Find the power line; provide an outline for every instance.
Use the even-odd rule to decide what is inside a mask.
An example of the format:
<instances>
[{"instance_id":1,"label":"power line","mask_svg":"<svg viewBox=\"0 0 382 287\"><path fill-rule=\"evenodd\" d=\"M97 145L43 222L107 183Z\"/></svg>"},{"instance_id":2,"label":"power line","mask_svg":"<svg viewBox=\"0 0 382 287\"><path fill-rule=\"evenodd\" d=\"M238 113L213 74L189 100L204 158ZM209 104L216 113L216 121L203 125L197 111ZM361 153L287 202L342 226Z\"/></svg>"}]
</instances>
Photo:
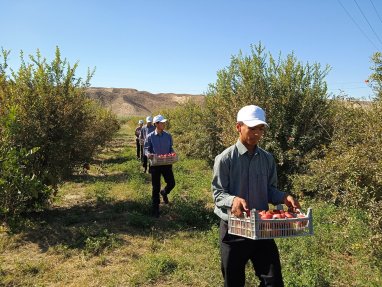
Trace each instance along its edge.
<instances>
[{"instance_id":1,"label":"power line","mask_svg":"<svg viewBox=\"0 0 382 287\"><path fill-rule=\"evenodd\" d=\"M378 17L381 23L382 23L382 20L373 2L371 1L373 0L370 0L371 3L374 9L374 10Z\"/></svg>"},{"instance_id":2,"label":"power line","mask_svg":"<svg viewBox=\"0 0 382 287\"><path fill-rule=\"evenodd\" d=\"M364 36L376 49L376 50L380 50L379 49L374 43L367 35L358 24L347 10L343 5L340 0L337 0L337 1L349 17L357 27Z\"/></svg>"},{"instance_id":3,"label":"power line","mask_svg":"<svg viewBox=\"0 0 382 287\"><path fill-rule=\"evenodd\" d=\"M358 4L356 0L353 1L357 4L356 5L364 18L368 24L370 28L373 32L374 34L377 38L380 44L382 44L382 42L378 35L373 28L367 18Z\"/></svg>"}]
</instances>

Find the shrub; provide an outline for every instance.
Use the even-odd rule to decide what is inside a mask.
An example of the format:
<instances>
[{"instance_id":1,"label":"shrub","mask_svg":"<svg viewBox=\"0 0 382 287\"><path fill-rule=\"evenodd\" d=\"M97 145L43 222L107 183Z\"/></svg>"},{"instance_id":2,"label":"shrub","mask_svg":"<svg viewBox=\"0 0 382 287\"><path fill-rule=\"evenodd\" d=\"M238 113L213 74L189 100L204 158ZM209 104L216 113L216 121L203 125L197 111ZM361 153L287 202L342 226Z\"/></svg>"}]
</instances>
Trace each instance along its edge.
<instances>
[{"instance_id":1,"label":"shrub","mask_svg":"<svg viewBox=\"0 0 382 287\"><path fill-rule=\"evenodd\" d=\"M304 169L306 164L304 157L313 150L329 142L332 132L331 124L333 115L331 105L326 94L327 90L324 78L328 72L328 67L322 70L319 64L309 65L298 62L294 55L288 55L285 60L273 58L270 54L268 59L263 47L260 45L251 47L251 53L248 57L241 54L233 56L230 65L226 68L218 71L216 83L210 85L206 95L206 101L204 107L188 104L170 115L175 119L171 124L174 134L179 134L180 148L188 155L206 159L212 164L215 156L225 148L237 141L238 134L235 128L237 111L242 107L251 104L259 105L266 110L268 123L270 127L261 145L274 154L277 163L281 187L289 189L290 185L288 176Z\"/></svg>"},{"instance_id":2,"label":"shrub","mask_svg":"<svg viewBox=\"0 0 382 287\"><path fill-rule=\"evenodd\" d=\"M115 248L121 245L122 242L115 233L111 233L106 229L100 231L96 234L91 234L93 233L87 234L85 241L85 245L84 250L86 254L91 255L98 255L107 250Z\"/></svg>"},{"instance_id":3,"label":"shrub","mask_svg":"<svg viewBox=\"0 0 382 287\"><path fill-rule=\"evenodd\" d=\"M368 223L375 232L371 238L374 247L374 251L378 256L382 256L382 238L379 231L382 227L382 214L381 210L382 200L382 153L382 102L375 102L367 106L350 105L343 101L337 101L338 107L334 123L334 133L331 144L322 151L326 156L321 159L312 161L306 174L296 175L293 180L293 186L294 192L303 196L307 196L333 203L340 207L361 209L367 211L369 217Z\"/></svg>"},{"instance_id":4,"label":"shrub","mask_svg":"<svg viewBox=\"0 0 382 287\"><path fill-rule=\"evenodd\" d=\"M31 63L26 63L21 51L21 66L17 72L12 71L10 76L6 74L8 52L3 50L3 62L0 66L0 137L7 140L1 140L1 148L8 153L12 150L13 162L23 162L23 168L15 171L28 178L36 179L39 183L33 191L35 195L34 200L38 202L47 189L52 188L56 190L59 183L71 174L75 167L89 161L99 147L108 141L119 127L117 120L111 112L105 110L97 103L87 97L85 91L93 74L89 71L85 81L75 76L77 63L72 67L67 61L62 59L59 48L57 46L54 60L50 63L37 52L35 56L29 56ZM18 190L15 185L10 185L5 192L15 194ZM9 207L2 206L3 211L9 210ZM6 180L1 173L0 179ZM31 149L33 152L25 156ZM14 202L15 206L22 202ZM41 188L42 184L47 188Z\"/></svg>"},{"instance_id":5,"label":"shrub","mask_svg":"<svg viewBox=\"0 0 382 287\"><path fill-rule=\"evenodd\" d=\"M208 110L204 107L192 102L188 102L181 106L164 112L170 120L168 127L174 139L174 145L176 145L176 149L180 150L185 156L200 159L205 159L212 165L214 158L223 148L219 134L221 130L216 129L216 125L214 122L214 116L208 114Z\"/></svg>"},{"instance_id":6,"label":"shrub","mask_svg":"<svg viewBox=\"0 0 382 287\"><path fill-rule=\"evenodd\" d=\"M0 215L4 215L6 223L8 220L8 216L14 216L25 211L36 210L40 210L45 207L48 203L53 190L47 186L43 184L41 180L32 173L28 171L27 166L29 161L39 149L33 148L29 150L12 145L11 136L10 132L13 128L16 121L16 114L14 108L5 109L4 106L0 106L1 115L0 118Z\"/></svg>"},{"instance_id":7,"label":"shrub","mask_svg":"<svg viewBox=\"0 0 382 287\"><path fill-rule=\"evenodd\" d=\"M47 206L48 202L53 190L44 184L34 175L28 175L25 169L29 158L38 150L36 148L29 151L22 149L18 149L11 147L0 145L0 214L5 215L5 221L7 221L7 216L14 216L25 211L40 210Z\"/></svg>"},{"instance_id":8,"label":"shrub","mask_svg":"<svg viewBox=\"0 0 382 287\"><path fill-rule=\"evenodd\" d=\"M371 60L373 63L373 67L372 65L371 69L373 72L370 77L371 81L371 87L376 95L376 99L380 101L382 101L382 54L381 52L377 52L372 55Z\"/></svg>"}]
</instances>

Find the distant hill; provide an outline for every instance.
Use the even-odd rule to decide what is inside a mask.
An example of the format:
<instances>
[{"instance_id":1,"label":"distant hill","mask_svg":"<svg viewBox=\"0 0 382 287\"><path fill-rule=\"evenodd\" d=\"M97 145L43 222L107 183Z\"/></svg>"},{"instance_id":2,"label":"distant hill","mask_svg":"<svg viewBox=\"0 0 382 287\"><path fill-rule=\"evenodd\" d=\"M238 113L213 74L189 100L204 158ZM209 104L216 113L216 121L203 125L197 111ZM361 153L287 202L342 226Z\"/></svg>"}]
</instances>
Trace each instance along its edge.
<instances>
[{"instance_id":1,"label":"distant hill","mask_svg":"<svg viewBox=\"0 0 382 287\"><path fill-rule=\"evenodd\" d=\"M144 91L139 91L135 89L127 88L112 88L92 87L87 89L87 94L89 97L97 100L104 106L111 109L116 114L122 116L143 116L152 115L152 113L162 108L170 108L175 107L190 100L202 104L204 101L204 95L198 95L184 94L164 93L154 94Z\"/></svg>"}]
</instances>

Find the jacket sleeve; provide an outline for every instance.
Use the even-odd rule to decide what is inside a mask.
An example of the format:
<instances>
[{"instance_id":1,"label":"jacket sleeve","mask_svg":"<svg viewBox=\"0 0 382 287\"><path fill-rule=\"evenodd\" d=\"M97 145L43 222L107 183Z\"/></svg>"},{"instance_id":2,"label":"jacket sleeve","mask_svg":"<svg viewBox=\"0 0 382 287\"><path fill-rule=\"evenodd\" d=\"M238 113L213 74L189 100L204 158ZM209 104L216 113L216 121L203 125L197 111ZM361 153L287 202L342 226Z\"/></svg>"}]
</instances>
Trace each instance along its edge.
<instances>
[{"instance_id":1,"label":"jacket sleeve","mask_svg":"<svg viewBox=\"0 0 382 287\"><path fill-rule=\"evenodd\" d=\"M149 153L150 154L154 153L152 144L151 137L149 136L147 136L146 140L145 138L144 147L144 153L147 157Z\"/></svg>"},{"instance_id":2,"label":"jacket sleeve","mask_svg":"<svg viewBox=\"0 0 382 287\"><path fill-rule=\"evenodd\" d=\"M223 161L222 155L218 155L215 159L214 167L213 169L212 190L213 194L214 202L217 208L222 209L227 209L231 208L233 200L235 196L231 195L229 192L230 179L229 177L230 171L230 167L229 160L226 156Z\"/></svg>"}]
</instances>

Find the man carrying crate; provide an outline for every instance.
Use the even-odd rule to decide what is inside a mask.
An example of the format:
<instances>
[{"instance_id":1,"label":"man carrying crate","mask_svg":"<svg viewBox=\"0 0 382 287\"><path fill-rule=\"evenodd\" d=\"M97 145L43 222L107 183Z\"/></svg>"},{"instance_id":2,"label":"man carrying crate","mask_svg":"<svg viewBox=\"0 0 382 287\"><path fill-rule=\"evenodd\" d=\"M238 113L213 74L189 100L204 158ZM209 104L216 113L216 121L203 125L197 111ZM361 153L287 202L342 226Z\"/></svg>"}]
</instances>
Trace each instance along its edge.
<instances>
[{"instance_id":1,"label":"man carrying crate","mask_svg":"<svg viewBox=\"0 0 382 287\"><path fill-rule=\"evenodd\" d=\"M172 168L172 164L164 164L166 165L151 166L152 192L152 215L155 217L159 217L159 211L160 195L162 195L164 203L169 204L168 195L175 186L175 181L173 172ZM174 153L172 136L164 130L166 121L168 121L161 115L156 115L153 120L155 126L155 130L149 134L148 134L144 144L144 150L145 154L149 159L153 159L154 156L163 155ZM162 175L167 185L162 190L161 188L161 177Z\"/></svg>"},{"instance_id":2,"label":"man carrying crate","mask_svg":"<svg viewBox=\"0 0 382 287\"><path fill-rule=\"evenodd\" d=\"M135 130L135 134L136 148L136 155L138 160L140 160L142 155L142 153L141 155L142 150L140 142L140 135L143 125L143 120L139 120L138 122L138 126Z\"/></svg>"},{"instance_id":3,"label":"man carrying crate","mask_svg":"<svg viewBox=\"0 0 382 287\"><path fill-rule=\"evenodd\" d=\"M152 118L151 116L147 116L146 119L146 125L142 127L140 134L140 141L142 144L143 147L147 135L155 130L155 126L152 123ZM148 161L147 157L144 152L143 152L141 160L142 161L142 165L144 169L145 174L148 168L149 174L151 172L150 165L149 168L148 167Z\"/></svg>"},{"instance_id":4,"label":"man carrying crate","mask_svg":"<svg viewBox=\"0 0 382 287\"><path fill-rule=\"evenodd\" d=\"M260 107L252 105L241 108L237 115L236 129L239 134L239 139L235 144L229 147L216 157L213 171L212 188L215 205L215 213L221 218L220 227L221 268L225 287L237 287L245 285L245 267L247 262L251 260L257 277L261 282L260 286L284 286L278 249L273 239L254 240L234 235L228 233L228 208L236 217L242 217L244 212L251 209L268 210L268 204L271 203L275 205L283 203L292 208L300 208L298 201L291 196L277 189L277 178L275 161L272 155L259 147L258 144L264 133L265 129L268 125L265 121L265 113Z\"/></svg>"}]
</instances>

